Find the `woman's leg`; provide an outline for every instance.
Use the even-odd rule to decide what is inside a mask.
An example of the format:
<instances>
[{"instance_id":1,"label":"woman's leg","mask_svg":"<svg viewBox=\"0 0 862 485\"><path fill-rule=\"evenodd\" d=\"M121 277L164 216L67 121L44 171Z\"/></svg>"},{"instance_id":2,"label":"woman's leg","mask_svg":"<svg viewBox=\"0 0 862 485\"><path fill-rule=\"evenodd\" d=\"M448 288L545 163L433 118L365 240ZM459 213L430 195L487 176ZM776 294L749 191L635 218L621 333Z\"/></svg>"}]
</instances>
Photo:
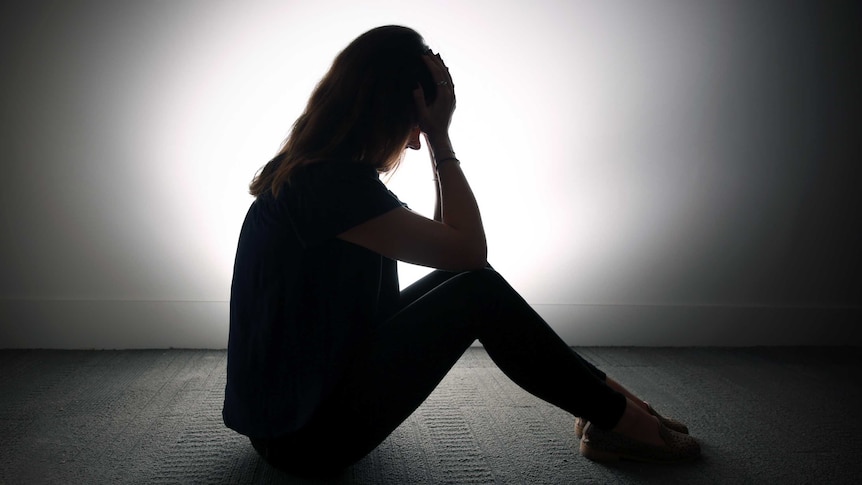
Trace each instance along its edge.
<instances>
[{"instance_id":1,"label":"woman's leg","mask_svg":"<svg viewBox=\"0 0 862 485\"><path fill-rule=\"evenodd\" d=\"M585 368L599 380L605 383L607 375L582 358L558 337L501 276L490 269L476 273L490 278L494 282L490 286L485 282L467 284L472 288L494 288L490 291L484 291L490 303L482 303L482 298L474 298L475 290L464 292L461 284L447 287L440 287L460 274L436 270L402 291L402 310L419 300L414 312L426 313L425 317L434 320L446 320L445 314L453 310L479 308L479 312L471 317L473 322L489 321L496 322L493 326L495 331L488 333L475 332L468 337L471 342L476 337L483 343L491 356L504 371L524 388L565 409L572 408L564 403L573 401L570 395L561 399L547 394L543 389L553 389L554 394L560 386L543 382L533 383L537 380L531 376L542 374L532 369L542 368L541 364L525 367L515 362L509 362L508 356L515 350L524 347L524 341L517 335L522 335L528 339L541 334L544 342L526 346L527 352L551 348L557 351L554 356L567 364L573 359L580 361L579 372ZM416 320L412 313L406 312L395 317L400 320ZM523 322L533 322L530 328L522 332ZM490 310L496 306L497 318ZM625 395L630 394L623 390L612 387ZM459 303L458 298L466 299L468 303ZM526 361L536 360L527 356ZM517 373L522 373L523 377L518 378ZM502 340L494 335L503 335ZM431 315L426 315L430 307ZM442 304L445 308L438 308Z\"/></svg>"},{"instance_id":2,"label":"woman's leg","mask_svg":"<svg viewBox=\"0 0 862 485\"><path fill-rule=\"evenodd\" d=\"M399 310L403 309L411 304L434 289L461 273L441 270L434 270L428 274L405 288L401 291L399 305Z\"/></svg>"},{"instance_id":3,"label":"woman's leg","mask_svg":"<svg viewBox=\"0 0 862 485\"><path fill-rule=\"evenodd\" d=\"M531 393L576 415L583 416L599 427L610 429L620 420L626 407L626 398L606 385L603 375L599 376L564 342L550 328L510 286L494 270L481 270L445 277L441 274L433 275L444 282L413 301L377 329L342 386L302 432L268 449L270 461L294 471L315 472L302 467L321 453L328 459L327 468L345 467L363 457L381 442L426 399L468 347L478 338L497 365L516 383Z\"/></svg>"},{"instance_id":4,"label":"woman's leg","mask_svg":"<svg viewBox=\"0 0 862 485\"><path fill-rule=\"evenodd\" d=\"M434 289L461 273L439 270L435 270L410 285L401 292L400 305L400 309L405 308ZM614 381L608 378L605 373L586 360L576 353L573 354L580 360L582 364L588 368L592 373L600 379L607 382L609 386L629 397L633 396L630 392ZM489 265L488 269L492 269ZM635 398L639 402L643 402Z\"/></svg>"},{"instance_id":5,"label":"woman's leg","mask_svg":"<svg viewBox=\"0 0 862 485\"><path fill-rule=\"evenodd\" d=\"M410 285L401 292L401 297L400 304L402 309L420 298L438 286L444 283L460 273L436 270ZM625 396L643 409L649 411L649 405L615 380L609 377L602 371L589 362L585 360L579 355L575 354L591 372L610 387Z\"/></svg>"},{"instance_id":6,"label":"woman's leg","mask_svg":"<svg viewBox=\"0 0 862 485\"><path fill-rule=\"evenodd\" d=\"M449 272L441 270L436 270L410 285L401 292L401 298L400 303L402 309L412 303L449 279L460 274L455 272ZM605 382L610 387L630 399L645 410L649 410L649 405L644 401L613 379L609 377L602 371L597 368L592 364L576 354L585 366L595 375Z\"/></svg>"}]
</instances>

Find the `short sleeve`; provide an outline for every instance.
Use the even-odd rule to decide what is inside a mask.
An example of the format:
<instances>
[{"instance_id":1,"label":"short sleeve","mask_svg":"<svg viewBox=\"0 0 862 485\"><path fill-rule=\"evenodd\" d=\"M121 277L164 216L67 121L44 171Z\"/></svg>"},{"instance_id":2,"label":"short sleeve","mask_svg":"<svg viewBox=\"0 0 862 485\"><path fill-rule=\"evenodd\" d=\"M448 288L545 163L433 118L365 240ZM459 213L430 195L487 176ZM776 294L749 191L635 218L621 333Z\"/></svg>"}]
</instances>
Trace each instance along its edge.
<instances>
[{"instance_id":1,"label":"short sleeve","mask_svg":"<svg viewBox=\"0 0 862 485\"><path fill-rule=\"evenodd\" d=\"M371 166L353 162L319 162L299 169L285 190L280 193L277 201L279 208L285 212L297 237L304 247L312 246L333 238L353 227L404 205L380 180L376 170Z\"/></svg>"}]
</instances>

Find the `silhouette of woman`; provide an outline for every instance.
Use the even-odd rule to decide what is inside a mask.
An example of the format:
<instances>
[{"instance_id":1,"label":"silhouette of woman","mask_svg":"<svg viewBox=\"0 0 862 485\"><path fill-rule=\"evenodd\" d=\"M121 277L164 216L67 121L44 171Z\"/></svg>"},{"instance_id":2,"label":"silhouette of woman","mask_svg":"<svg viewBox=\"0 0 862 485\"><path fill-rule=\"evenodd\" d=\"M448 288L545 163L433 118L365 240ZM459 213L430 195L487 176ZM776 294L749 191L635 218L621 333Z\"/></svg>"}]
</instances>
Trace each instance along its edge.
<instances>
[{"instance_id":1,"label":"silhouette of woman","mask_svg":"<svg viewBox=\"0 0 862 485\"><path fill-rule=\"evenodd\" d=\"M241 227L231 289L227 380L223 416L227 426L249 437L255 449L272 465L298 475L317 476L336 473L368 454L423 402L467 348L478 339L501 370L523 389L577 416L575 432L582 436L580 452L592 460L632 459L672 463L697 457L700 447L681 423L665 418L573 351L486 261L486 241L479 210L447 132L456 103L453 80L439 54L433 54L416 31L400 26L383 26L364 33L342 51L317 86L278 154L257 173L249 188L255 198ZM420 149L422 134L429 148L438 196L433 220L413 212L382 184L378 174L395 170L407 148ZM399 293L396 259L438 269Z\"/></svg>"}]
</instances>

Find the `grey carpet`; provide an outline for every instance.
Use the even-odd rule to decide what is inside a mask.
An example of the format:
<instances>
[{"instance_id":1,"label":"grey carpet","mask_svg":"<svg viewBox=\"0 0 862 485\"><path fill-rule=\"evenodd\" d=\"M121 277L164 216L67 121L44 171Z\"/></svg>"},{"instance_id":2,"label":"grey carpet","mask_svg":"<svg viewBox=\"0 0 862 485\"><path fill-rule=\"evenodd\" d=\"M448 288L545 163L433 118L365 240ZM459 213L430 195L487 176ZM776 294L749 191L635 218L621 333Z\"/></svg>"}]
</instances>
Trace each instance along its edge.
<instances>
[{"instance_id":1,"label":"grey carpet","mask_svg":"<svg viewBox=\"0 0 862 485\"><path fill-rule=\"evenodd\" d=\"M853 483L862 475L862 420L856 418L862 398L862 352L853 348L750 348L746 349L610 348L577 349L585 356L669 415L685 420L703 444L704 457L696 463L673 467L625 463L611 467L590 462L578 455L572 417L520 390L496 368L482 349L470 349L428 400L377 449L334 482L347 483ZM272 469L259 459L247 440L223 427L220 416L226 359L224 351L6 351L0 352L0 483L307 483Z\"/></svg>"}]
</instances>

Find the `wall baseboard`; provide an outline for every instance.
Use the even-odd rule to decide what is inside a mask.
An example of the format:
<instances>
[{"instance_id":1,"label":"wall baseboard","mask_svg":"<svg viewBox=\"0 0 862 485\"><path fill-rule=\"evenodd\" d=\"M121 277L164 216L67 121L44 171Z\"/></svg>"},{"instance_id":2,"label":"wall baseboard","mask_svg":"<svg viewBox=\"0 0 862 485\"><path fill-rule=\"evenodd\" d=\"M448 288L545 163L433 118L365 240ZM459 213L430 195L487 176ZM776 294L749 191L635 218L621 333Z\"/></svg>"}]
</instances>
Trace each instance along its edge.
<instances>
[{"instance_id":1,"label":"wall baseboard","mask_svg":"<svg viewBox=\"0 0 862 485\"><path fill-rule=\"evenodd\" d=\"M228 301L104 301L82 300L0 300L0 348L92 349L197 348L219 349L227 346L229 314Z\"/></svg>"},{"instance_id":2,"label":"wall baseboard","mask_svg":"<svg viewBox=\"0 0 862 485\"><path fill-rule=\"evenodd\" d=\"M533 307L568 344L579 346L679 346L862 345L862 307L708 306L598 305L580 304L550 305L540 304ZM93 301L71 300L0 300L0 348L53 349L226 348L228 333L228 301Z\"/></svg>"}]
</instances>

